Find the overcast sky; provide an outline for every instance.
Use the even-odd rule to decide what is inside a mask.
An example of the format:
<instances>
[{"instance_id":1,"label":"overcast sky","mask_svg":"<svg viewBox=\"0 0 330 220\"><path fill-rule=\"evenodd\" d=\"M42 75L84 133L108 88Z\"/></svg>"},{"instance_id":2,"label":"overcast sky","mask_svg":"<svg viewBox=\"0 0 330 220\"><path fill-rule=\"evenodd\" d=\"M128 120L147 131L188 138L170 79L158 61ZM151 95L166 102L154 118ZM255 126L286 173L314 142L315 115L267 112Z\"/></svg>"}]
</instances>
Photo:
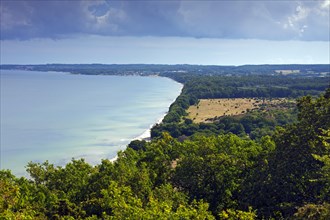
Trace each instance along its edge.
<instances>
[{"instance_id":1,"label":"overcast sky","mask_svg":"<svg viewBox=\"0 0 330 220\"><path fill-rule=\"evenodd\" d=\"M330 0L276 0L272 1L266 0L197 1L193 0L144 1L136 0L125 1L101 0L1 0L1 52L1 64L15 64L74 63L143 63L166 64L206 64L227 65L289 63L330 63L330 21L329 17L330 5Z\"/></svg>"}]
</instances>

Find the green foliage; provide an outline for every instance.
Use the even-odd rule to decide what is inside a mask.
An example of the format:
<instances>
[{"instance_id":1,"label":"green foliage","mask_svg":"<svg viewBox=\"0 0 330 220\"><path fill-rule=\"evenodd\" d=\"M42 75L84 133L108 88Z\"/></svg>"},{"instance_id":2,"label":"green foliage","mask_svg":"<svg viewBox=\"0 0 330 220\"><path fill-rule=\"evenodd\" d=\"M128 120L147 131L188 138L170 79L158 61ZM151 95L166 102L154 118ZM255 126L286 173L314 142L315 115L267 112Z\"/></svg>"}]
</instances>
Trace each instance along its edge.
<instances>
[{"instance_id":1,"label":"green foliage","mask_svg":"<svg viewBox=\"0 0 330 220\"><path fill-rule=\"evenodd\" d=\"M145 148L147 142L144 140L134 140L132 141L131 141L127 147L137 151L139 150L143 150L144 152Z\"/></svg>"},{"instance_id":2,"label":"green foliage","mask_svg":"<svg viewBox=\"0 0 330 220\"><path fill-rule=\"evenodd\" d=\"M314 154L313 155L314 158L319 161L323 163L324 165L321 170L321 176L320 180L324 183L324 187L321 190L321 198L325 201L330 201L330 152L330 129L326 130L322 130L322 135L319 136L321 142L325 149L326 153L320 155Z\"/></svg>"},{"instance_id":3,"label":"green foliage","mask_svg":"<svg viewBox=\"0 0 330 220\"><path fill-rule=\"evenodd\" d=\"M184 123L175 123L177 122L159 124L153 127L150 135L154 138L161 137L162 132L168 132L173 137L177 138L183 135L189 137L197 134L210 135L216 135L224 133L232 133L244 137L248 136L254 140L260 140L264 136L273 134L277 126L282 126L286 124L292 123L297 121L297 115L296 110L272 110L266 113L258 111L253 111L242 116L238 117L227 116L215 119L210 123L202 123L198 124L192 123L191 119L185 119Z\"/></svg>"},{"instance_id":4,"label":"green foliage","mask_svg":"<svg viewBox=\"0 0 330 220\"><path fill-rule=\"evenodd\" d=\"M267 113L253 112L249 112L242 118L226 117L218 119L211 119L217 127L215 131L212 129L204 129L197 125L197 128L185 123L181 123L187 114L186 111L189 106L197 103L198 99L223 98L252 98L256 97L263 98L270 98L287 97L296 98L307 94L314 95L318 95L329 86L328 81L320 77L301 77L258 75L238 76L209 75L187 75L183 81L185 82L182 93L170 107L169 112L165 117L162 124L154 126L151 131L151 138L159 138L163 132L167 132L176 138L183 136L190 136L195 133L212 134L218 134L230 132L242 136L247 135L251 138L257 140L266 135L272 135L276 127L295 122L296 114L294 111L272 110ZM169 75L176 80L180 76Z\"/></svg>"},{"instance_id":5,"label":"green foliage","mask_svg":"<svg viewBox=\"0 0 330 220\"><path fill-rule=\"evenodd\" d=\"M330 187L330 88L325 94L316 99L305 97L298 100L298 118L297 122L282 128L278 127L273 136L258 136L258 141L250 140L245 134L251 134L258 129L264 130L272 122L258 118L258 114L251 113L240 119L224 118L215 123L196 125L189 120L167 123L157 126L169 126L171 133L162 133L162 129L154 129L158 138L150 141L133 141L126 150L118 153L117 161L103 160L99 165L92 166L83 160L73 160L63 167L57 167L47 162L41 164L31 162L26 166L31 178L17 178L8 171L0 170L0 219L218 219L267 219L271 218L312 219L329 219ZM182 95L178 107L172 107L178 112L193 101ZM226 132L230 129L234 134L237 130L240 136Z\"/></svg>"},{"instance_id":6,"label":"green foliage","mask_svg":"<svg viewBox=\"0 0 330 220\"><path fill-rule=\"evenodd\" d=\"M205 76L195 77L186 83L183 89L183 94L191 95L199 99L212 98L221 98L266 97L297 97L309 94L315 95L326 89L329 85L327 81L319 77L298 77L280 76L251 75L247 76Z\"/></svg>"},{"instance_id":7,"label":"green foliage","mask_svg":"<svg viewBox=\"0 0 330 220\"><path fill-rule=\"evenodd\" d=\"M44 219L47 217L42 213L42 209L39 205L43 206L38 200L41 196L40 192L24 178L18 179L11 174L10 171L1 170L0 173L0 219L22 219L26 220L39 219Z\"/></svg>"},{"instance_id":8,"label":"green foliage","mask_svg":"<svg viewBox=\"0 0 330 220\"><path fill-rule=\"evenodd\" d=\"M213 217L207 210L207 205L201 202L193 202L191 206L187 205L183 203L177 206L173 206L174 201L172 199L168 199L170 195L163 191L163 193L166 193L165 198L156 198L152 196L149 197L147 205L143 208L143 204L138 198L134 197L132 191L127 187L118 186L117 184L111 183L108 189L103 191L104 198L105 202L105 207L102 207L106 210L111 210L111 215L110 219L213 219ZM173 191L173 189L170 189L170 193L178 194Z\"/></svg>"},{"instance_id":9,"label":"green foliage","mask_svg":"<svg viewBox=\"0 0 330 220\"><path fill-rule=\"evenodd\" d=\"M302 207L298 208L297 212L294 214L294 218L292 219L301 220L326 220L330 219L330 204L326 203L324 203L320 205L311 204L307 204Z\"/></svg>"},{"instance_id":10,"label":"green foliage","mask_svg":"<svg viewBox=\"0 0 330 220\"><path fill-rule=\"evenodd\" d=\"M298 123L282 128L277 129L274 139L276 144L275 150L269 154L265 168L258 167L254 177L259 181L255 184L251 184L251 195L255 196L250 199L250 203L253 207L258 209L259 214L266 216L275 216L276 211L285 217L292 216L296 211L296 207L300 207L307 203L314 204L325 202L329 202L329 188L327 160L329 153L329 148L327 147L328 135L323 132L330 128L330 119L329 115L330 109L330 89L328 89L326 94L314 100L309 97L304 97L298 101ZM257 170L264 170L261 173Z\"/></svg>"},{"instance_id":11,"label":"green foliage","mask_svg":"<svg viewBox=\"0 0 330 220\"><path fill-rule=\"evenodd\" d=\"M243 140L236 136L231 134L227 135L222 135L215 137L209 137L207 138L202 136L194 138L193 141L185 141L183 144L184 152L183 156L178 159L178 164L173 176L173 184L180 189L188 193L191 199L202 199L206 201L210 204L210 209L215 213L226 208L236 208L237 204L234 198L237 193L242 180L250 168L253 166L255 159L262 150L261 146L252 141Z\"/></svg>"},{"instance_id":12,"label":"green foliage","mask_svg":"<svg viewBox=\"0 0 330 220\"><path fill-rule=\"evenodd\" d=\"M224 210L219 214L220 219L237 220L252 220L256 219L257 216L255 211L252 211L250 207L249 210L249 211L234 210L230 209Z\"/></svg>"},{"instance_id":13,"label":"green foliage","mask_svg":"<svg viewBox=\"0 0 330 220\"><path fill-rule=\"evenodd\" d=\"M187 109L188 109L190 105L194 105L197 101L197 100L194 96L186 95L181 94L171 106L170 105L169 113L164 117L163 122L166 123L180 122L181 121L181 117L187 115L186 110Z\"/></svg>"}]
</instances>

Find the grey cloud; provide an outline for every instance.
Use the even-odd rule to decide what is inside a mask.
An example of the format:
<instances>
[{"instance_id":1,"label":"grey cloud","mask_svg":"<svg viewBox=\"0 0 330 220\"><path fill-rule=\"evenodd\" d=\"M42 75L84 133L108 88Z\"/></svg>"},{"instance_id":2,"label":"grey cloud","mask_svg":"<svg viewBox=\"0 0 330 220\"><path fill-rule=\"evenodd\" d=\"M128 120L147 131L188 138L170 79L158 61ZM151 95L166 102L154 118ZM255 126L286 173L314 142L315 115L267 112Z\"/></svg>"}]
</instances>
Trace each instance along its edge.
<instances>
[{"instance_id":1,"label":"grey cloud","mask_svg":"<svg viewBox=\"0 0 330 220\"><path fill-rule=\"evenodd\" d=\"M172 0L164 1L144 1L78 0L72 1L56 0L1 0L1 39L61 38L87 34L118 36L176 36L189 37L257 39L280 40L316 40L329 41L329 0L311 1L176 1Z\"/></svg>"},{"instance_id":2,"label":"grey cloud","mask_svg":"<svg viewBox=\"0 0 330 220\"><path fill-rule=\"evenodd\" d=\"M251 38L275 40L289 40L293 39L308 40L329 40L329 6L321 8L321 2L291 1L227 1L223 2L217 1L208 2L208 4L199 1L193 2L183 2L180 12L184 15L184 23L183 27L192 35L199 35L203 37L243 38Z\"/></svg>"},{"instance_id":3,"label":"grey cloud","mask_svg":"<svg viewBox=\"0 0 330 220\"><path fill-rule=\"evenodd\" d=\"M86 20L81 2L71 1L18 1L14 0L10 1L4 0L6 1L1 1L1 39L7 39L16 38L20 39L41 38L58 38L61 36L78 33L83 31L84 23Z\"/></svg>"}]
</instances>

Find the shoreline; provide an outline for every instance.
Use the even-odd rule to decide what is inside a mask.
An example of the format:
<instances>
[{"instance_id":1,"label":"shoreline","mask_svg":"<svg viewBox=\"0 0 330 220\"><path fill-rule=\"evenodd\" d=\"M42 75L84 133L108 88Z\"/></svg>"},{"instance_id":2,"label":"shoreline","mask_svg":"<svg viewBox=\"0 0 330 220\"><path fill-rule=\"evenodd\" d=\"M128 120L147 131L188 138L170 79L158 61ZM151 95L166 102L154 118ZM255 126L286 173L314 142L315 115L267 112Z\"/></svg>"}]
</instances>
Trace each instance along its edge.
<instances>
[{"instance_id":1,"label":"shoreline","mask_svg":"<svg viewBox=\"0 0 330 220\"><path fill-rule=\"evenodd\" d=\"M156 125L156 124L160 124L168 113L170 111L167 111L154 123L150 125L151 126L140 135L130 140L130 142L126 145L124 150L126 150L129 143L135 140L140 140L140 141L144 140L148 142L152 141L151 140L151 131L152 127ZM180 93L177 97L173 99L169 107L167 108L171 108L170 107L182 93L182 92L184 85L184 84L177 81L173 79L168 77L163 77L175 82L181 85L182 87L180 91ZM115 162L118 158L118 151L116 155L116 156L112 158L108 158L110 162ZM164 76L156 76L158 77L162 77Z\"/></svg>"},{"instance_id":2,"label":"shoreline","mask_svg":"<svg viewBox=\"0 0 330 220\"><path fill-rule=\"evenodd\" d=\"M113 162L118 159L118 151L123 151L127 149L128 144L135 140L140 140L151 141L151 128L163 121L164 117L168 114L169 108L182 93L183 84L169 77L156 75L147 75L143 76L139 75L123 75L117 74L119 75L102 74L102 76L116 76L121 77L125 76L146 77L164 78L175 83L179 84L178 95L169 100L170 101L166 109L157 116L155 121L149 125L149 127L142 129L143 132L139 134L133 138L127 140L128 142L117 145L121 149L111 155L106 155L106 154L101 157L96 161L94 161L94 154L88 155L78 155L68 158L61 158L64 160L52 162L53 164L57 164L59 166L63 166L73 158L77 159L84 158L87 162L90 155L92 159L88 162L92 165L96 165L100 163L102 159L107 159ZM89 74L67 72L52 70L21 70L11 69L7 71L13 71L36 72L41 73L45 72L53 74L68 75L74 75L95 76L99 76L99 74L93 74L89 75Z\"/></svg>"},{"instance_id":3,"label":"shoreline","mask_svg":"<svg viewBox=\"0 0 330 220\"><path fill-rule=\"evenodd\" d=\"M132 142L134 140L138 140L143 141L141 140L151 141L151 131L152 127L156 125L156 124L160 124L168 113L167 111L166 113L165 113L158 119L156 123L149 125L151 126L140 135L133 139L132 138Z\"/></svg>"},{"instance_id":4,"label":"shoreline","mask_svg":"<svg viewBox=\"0 0 330 220\"><path fill-rule=\"evenodd\" d=\"M130 140L130 141L126 146L125 144L125 149L123 150L126 150L129 143L135 140L144 141L142 140L149 142L151 141L151 131L152 127L156 125L157 124L161 123L166 115L169 113L167 112L162 115L164 116L162 116L158 119L156 123L149 125L151 126L140 135ZM111 162L115 162L118 158L118 153L117 151L117 155L114 157L108 160ZM172 101L171 105L173 103Z\"/></svg>"}]
</instances>

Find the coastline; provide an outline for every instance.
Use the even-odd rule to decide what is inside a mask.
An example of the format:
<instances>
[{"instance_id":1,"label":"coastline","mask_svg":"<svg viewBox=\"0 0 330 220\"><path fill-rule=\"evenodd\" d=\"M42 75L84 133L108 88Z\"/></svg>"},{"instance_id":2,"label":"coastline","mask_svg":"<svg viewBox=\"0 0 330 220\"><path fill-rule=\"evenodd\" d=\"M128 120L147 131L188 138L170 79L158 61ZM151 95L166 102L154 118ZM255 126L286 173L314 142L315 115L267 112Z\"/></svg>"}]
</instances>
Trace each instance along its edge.
<instances>
[{"instance_id":1,"label":"coastline","mask_svg":"<svg viewBox=\"0 0 330 220\"><path fill-rule=\"evenodd\" d=\"M140 140L140 141L144 140L148 142L152 141L151 140L151 131L152 127L156 125L156 124L160 124L168 113L168 111L167 111L154 123L150 125L148 129L146 130L141 134L134 138L130 140L128 144L126 145L125 146L124 150L126 150L129 143L135 140ZM167 108L169 109L170 107L182 93L182 92L184 85L184 84L177 81L169 77L161 76L157 75L153 75L143 76L139 75L142 77L163 77L168 79L172 81L181 85L181 89L179 95L173 99L169 107ZM118 158L118 152L117 152L115 157L109 159L110 162L115 162ZM83 73L82 75L84 75Z\"/></svg>"},{"instance_id":2,"label":"coastline","mask_svg":"<svg viewBox=\"0 0 330 220\"><path fill-rule=\"evenodd\" d=\"M156 123L149 125L151 126L140 135L135 138L131 139L130 142L135 140L139 140L141 141L143 140L149 142L151 141L151 130L153 126L162 122L164 118L167 114L169 112L166 112L166 113L162 115L163 116L159 118ZM110 162L115 162L118 158L118 151L117 154L114 158L109 159ZM126 146L125 150L127 148L127 144ZM172 104L174 101L171 103Z\"/></svg>"},{"instance_id":3,"label":"coastline","mask_svg":"<svg viewBox=\"0 0 330 220\"><path fill-rule=\"evenodd\" d=\"M183 84L169 77L162 76L156 75L148 75L144 76L138 75L130 75L133 76L140 77L161 78L165 78L170 81L172 81L178 85L180 85L178 91L177 95L170 97L174 100L168 99L169 103L167 107L163 109L163 112L158 112L161 113L156 115L154 123L150 124L149 127L142 128L143 132L136 136L133 135L134 138L130 139L126 139L128 142L117 145L117 146L121 145L120 147L123 152L127 147L130 142L134 140L140 140L151 141L151 128L155 125L161 123L166 115L168 114L168 110L171 104L173 104L177 98L182 92L183 86ZM26 70L18 70L20 71L33 72L37 72L41 73L46 72L51 74L76 75L83 75L90 76L89 74L78 74L70 72L56 71ZM59 161L53 162L51 163L58 164L59 166L63 166L73 158L84 158L88 161L89 155L85 154L82 155L78 154L80 155L72 156L69 158L64 158ZM92 154L91 157L91 161L93 161L89 163L96 165L103 159L108 159L111 161L116 161L118 157L118 152L116 152L114 157L113 158L114 154L110 155L105 155L98 160L98 162L94 163L95 162L94 157L96 155ZM129 76L127 75L108 75L111 76L120 76L118 77ZM91 76L98 76L98 75L91 74ZM102 76L105 76L109 74L107 74L102 74ZM12 71L17 71L14 69L12 69ZM163 106L164 107L167 105ZM35 160L38 161L40 160Z\"/></svg>"},{"instance_id":4,"label":"coastline","mask_svg":"<svg viewBox=\"0 0 330 220\"><path fill-rule=\"evenodd\" d=\"M129 142L136 140L140 140L140 141L144 140L148 142L151 141L151 131L152 127L156 125L156 124L160 124L168 113L168 111L164 113L155 123L150 125L151 126L140 135L135 138L134 138ZM109 160L111 162L115 162L118 158L118 153L117 151L117 155ZM172 80L177 83L181 85L182 85L182 87L179 96L181 95L182 91L184 85L181 83L174 80L170 78L168 78L168 79ZM177 97L171 102L171 106L174 103L177 98ZM127 148L127 144L126 146L125 150ZM170 107L169 105L168 109ZM166 78L168 77L164 77Z\"/></svg>"},{"instance_id":5,"label":"coastline","mask_svg":"<svg viewBox=\"0 0 330 220\"><path fill-rule=\"evenodd\" d=\"M138 140L142 141L143 140L147 141L151 141L151 131L152 127L156 125L156 124L160 124L163 120L165 116L166 116L168 112L165 113L158 119L156 123L150 125L150 127L140 135L133 139L132 138L132 142L134 140Z\"/></svg>"}]
</instances>

